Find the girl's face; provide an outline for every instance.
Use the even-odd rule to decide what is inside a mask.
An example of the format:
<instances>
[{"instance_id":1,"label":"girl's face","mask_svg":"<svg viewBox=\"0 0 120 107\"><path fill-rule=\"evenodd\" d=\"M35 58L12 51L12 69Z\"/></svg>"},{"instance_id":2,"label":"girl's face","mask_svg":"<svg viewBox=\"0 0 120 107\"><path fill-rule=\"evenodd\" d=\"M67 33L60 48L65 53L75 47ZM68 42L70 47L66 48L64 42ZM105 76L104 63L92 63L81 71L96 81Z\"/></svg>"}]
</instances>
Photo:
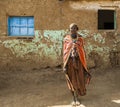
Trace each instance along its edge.
<instances>
[{"instance_id":1,"label":"girl's face","mask_svg":"<svg viewBox=\"0 0 120 107\"><path fill-rule=\"evenodd\" d=\"M78 26L74 26L70 28L70 31L72 34L77 33L78 28L76 27Z\"/></svg>"}]
</instances>

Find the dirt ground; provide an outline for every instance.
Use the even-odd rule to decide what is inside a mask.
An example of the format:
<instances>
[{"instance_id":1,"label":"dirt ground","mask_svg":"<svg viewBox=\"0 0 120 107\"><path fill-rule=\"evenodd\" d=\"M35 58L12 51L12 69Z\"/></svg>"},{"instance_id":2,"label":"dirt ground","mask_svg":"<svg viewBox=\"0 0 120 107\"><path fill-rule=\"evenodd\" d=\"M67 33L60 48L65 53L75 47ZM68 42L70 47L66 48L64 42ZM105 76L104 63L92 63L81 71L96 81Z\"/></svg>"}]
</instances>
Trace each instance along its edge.
<instances>
[{"instance_id":1,"label":"dirt ground","mask_svg":"<svg viewBox=\"0 0 120 107\"><path fill-rule=\"evenodd\" d=\"M70 107L70 104L72 100L71 95L66 84L65 76L64 75L61 71L62 71L62 69L58 67L54 68L48 68L50 67L42 69L36 68L25 70L19 69L1 70L0 73L0 107ZM87 88L87 95L83 97L79 97L82 103L81 107L120 107L120 68L118 67L116 68L110 68L102 70L100 69L91 69L90 71L92 75L92 79L90 84Z\"/></svg>"}]
</instances>

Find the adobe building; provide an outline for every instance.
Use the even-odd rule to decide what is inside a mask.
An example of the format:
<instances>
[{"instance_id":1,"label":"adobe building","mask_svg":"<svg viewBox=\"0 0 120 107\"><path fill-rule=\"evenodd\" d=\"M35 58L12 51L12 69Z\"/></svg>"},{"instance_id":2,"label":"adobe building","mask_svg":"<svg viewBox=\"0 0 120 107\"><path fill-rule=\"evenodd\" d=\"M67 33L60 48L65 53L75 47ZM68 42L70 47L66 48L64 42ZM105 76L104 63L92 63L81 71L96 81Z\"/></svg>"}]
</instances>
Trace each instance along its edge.
<instances>
[{"instance_id":1,"label":"adobe building","mask_svg":"<svg viewBox=\"0 0 120 107\"><path fill-rule=\"evenodd\" d=\"M50 67L62 65L62 43L64 35L68 32L69 25L74 22L78 24L79 28L79 33L83 36L85 43L85 47L87 62L89 68L105 67L114 66L112 67L120 66L120 0L103 0L105 1L99 0L0 0L0 65L0 69L5 68L18 68L22 69L31 68L33 69L42 67L46 67L50 66Z\"/></svg>"}]
</instances>

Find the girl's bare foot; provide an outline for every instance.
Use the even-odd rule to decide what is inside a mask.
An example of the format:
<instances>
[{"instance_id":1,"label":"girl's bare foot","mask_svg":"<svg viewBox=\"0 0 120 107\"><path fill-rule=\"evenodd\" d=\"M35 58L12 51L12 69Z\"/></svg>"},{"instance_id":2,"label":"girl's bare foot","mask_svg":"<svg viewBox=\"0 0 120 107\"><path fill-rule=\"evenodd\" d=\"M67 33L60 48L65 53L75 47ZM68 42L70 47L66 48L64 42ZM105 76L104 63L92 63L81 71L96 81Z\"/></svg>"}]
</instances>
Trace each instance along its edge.
<instances>
[{"instance_id":1,"label":"girl's bare foot","mask_svg":"<svg viewBox=\"0 0 120 107\"><path fill-rule=\"evenodd\" d=\"M72 101L71 105L74 106L76 106L76 102L74 101Z\"/></svg>"},{"instance_id":2,"label":"girl's bare foot","mask_svg":"<svg viewBox=\"0 0 120 107\"><path fill-rule=\"evenodd\" d=\"M76 106L79 106L81 104L79 100L76 101Z\"/></svg>"}]
</instances>

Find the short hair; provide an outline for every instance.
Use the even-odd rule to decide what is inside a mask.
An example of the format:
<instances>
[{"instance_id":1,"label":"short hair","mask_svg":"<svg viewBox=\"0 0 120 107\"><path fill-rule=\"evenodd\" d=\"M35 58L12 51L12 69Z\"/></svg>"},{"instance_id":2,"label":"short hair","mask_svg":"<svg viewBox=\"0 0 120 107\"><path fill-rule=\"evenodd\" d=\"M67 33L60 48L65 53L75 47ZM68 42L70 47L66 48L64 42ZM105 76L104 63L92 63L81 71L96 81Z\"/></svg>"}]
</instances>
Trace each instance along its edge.
<instances>
[{"instance_id":1,"label":"short hair","mask_svg":"<svg viewBox=\"0 0 120 107\"><path fill-rule=\"evenodd\" d=\"M69 25L69 29L70 28L74 26L76 26L77 30L79 30L79 29L76 23L73 23Z\"/></svg>"}]
</instances>

